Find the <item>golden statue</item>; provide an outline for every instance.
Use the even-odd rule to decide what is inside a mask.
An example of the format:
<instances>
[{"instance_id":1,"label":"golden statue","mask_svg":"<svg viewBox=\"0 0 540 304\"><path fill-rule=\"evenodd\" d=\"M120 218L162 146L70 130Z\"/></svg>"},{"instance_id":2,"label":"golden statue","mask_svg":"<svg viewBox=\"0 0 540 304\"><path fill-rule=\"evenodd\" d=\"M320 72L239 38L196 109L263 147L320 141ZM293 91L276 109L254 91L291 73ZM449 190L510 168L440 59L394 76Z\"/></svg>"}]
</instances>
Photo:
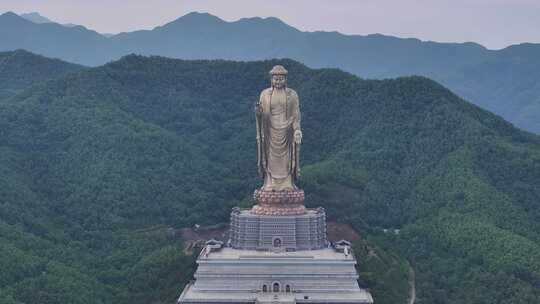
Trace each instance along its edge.
<instances>
[{"instance_id":1,"label":"golden statue","mask_svg":"<svg viewBox=\"0 0 540 304\"><path fill-rule=\"evenodd\" d=\"M299 154L302 137L300 126L300 120L299 99L297 93L286 85L287 70L282 65L277 65L270 71L271 79L271 87L262 91L255 110L256 114L258 154L258 167L259 175L265 180L261 190L266 191L273 191L296 190L295 182L299 175Z\"/></svg>"}]
</instances>

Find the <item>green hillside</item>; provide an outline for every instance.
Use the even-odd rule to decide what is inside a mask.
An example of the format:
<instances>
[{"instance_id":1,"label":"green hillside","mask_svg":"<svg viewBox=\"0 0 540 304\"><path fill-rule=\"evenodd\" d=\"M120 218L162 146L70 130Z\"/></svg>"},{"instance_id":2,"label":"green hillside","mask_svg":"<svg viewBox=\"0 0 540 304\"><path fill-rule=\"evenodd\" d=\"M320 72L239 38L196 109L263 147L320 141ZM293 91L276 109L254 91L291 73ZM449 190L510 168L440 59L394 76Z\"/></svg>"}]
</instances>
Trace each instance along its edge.
<instances>
[{"instance_id":1,"label":"green hillside","mask_svg":"<svg viewBox=\"0 0 540 304\"><path fill-rule=\"evenodd\" d=\"M294 61L237 62L217 61L187 61L131 55L101 67L84 70L32 87L0 104L0 237L1 265L0 300L11 303L158 303L173 300L193 272L193 257L182 255L181 244L173 229L227 221L231 206L249 204L249 198L257 185L253 105L262 89L268 86L267 71L279 62L290 71L290 86L298 91L303 115L302 180L309 206L323 205L332 219L352 223L366 239L357 246L362 284L372 289L377 303L393 303L403 299L404 269L402 257L408 259L416 272L417 303L532 303L540 301L540 137L516 129L498 117L460 99L439 84L420 76L379 81L363 80L335 69L312 70ZM399 235L383 234L382 228L401 229Z\"/></svg>"},{"instance_id":2,"label":"green hillside","mask_svg":"<svg viewBox=\"0 0 540 304\"><path fill-rule=\"evenodd\" d=\"M0 99L10 97L17 94L24 89L36 83L47 80L52 78L59 77L69 72L77 71L83 69L82 66L65 62L57 59L52 59L37 55L31 53L23 50L18 50L9 52L0 52Z\"/></svg>"}]
</instances>

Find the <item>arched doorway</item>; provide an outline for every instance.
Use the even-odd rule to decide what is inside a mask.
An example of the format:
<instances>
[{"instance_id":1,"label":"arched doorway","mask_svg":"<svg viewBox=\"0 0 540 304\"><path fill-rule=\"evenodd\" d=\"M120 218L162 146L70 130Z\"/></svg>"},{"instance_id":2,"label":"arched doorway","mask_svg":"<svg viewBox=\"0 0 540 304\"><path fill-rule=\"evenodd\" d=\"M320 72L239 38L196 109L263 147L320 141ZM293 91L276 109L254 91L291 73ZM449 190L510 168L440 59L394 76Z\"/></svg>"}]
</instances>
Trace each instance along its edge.
<instances>
[{"instance_id":1,"label":"arched doorway","mask_svg":"<svg viewBox=\"0 0 540 304\"><path fill-rule=\"evenodd\" d=\"M282 246L282 240L279 238L275 238L273 241L273 247L278 248Z\"/></svg>"},{"instance_id":2,"label":"arched doorway","mask_svg":"<svg viewBox=\"0 0 540 304\"><path fill-rule=\"evenodd\" d=\"M290 285L287 284L285 290L287 293L291 292L291 289Z\"/></svg>"},{"instance_id":3,"label":"arched doorway","mask_svg":"<svg viewBox=\"0 0 540 304\"><path fill-rule=\"evenodd\" d=\"M276 281L273 285L273 292L280 292L280 284L277 282Z\"/></svg>"},{"instance_id":4,"label":"arched doorway","mask_svg":"<svg viewBox=\"0 0 540 304\"><path fill-rule=\"evenodd\" d=\"M265 283L262 287L262 291L264 292L268 292L268 288L266 284Z\"/></svg>"}]
</instances>

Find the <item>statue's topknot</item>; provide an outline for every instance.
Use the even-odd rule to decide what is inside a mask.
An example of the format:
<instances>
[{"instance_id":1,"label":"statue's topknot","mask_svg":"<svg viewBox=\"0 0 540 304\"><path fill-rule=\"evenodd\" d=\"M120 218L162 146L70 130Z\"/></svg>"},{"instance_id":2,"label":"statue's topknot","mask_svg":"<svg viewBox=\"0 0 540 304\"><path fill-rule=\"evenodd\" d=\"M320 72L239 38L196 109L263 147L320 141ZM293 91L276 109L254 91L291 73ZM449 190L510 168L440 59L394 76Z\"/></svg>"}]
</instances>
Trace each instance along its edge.
<instances>
[{"instance_id":1,"label":"statue's topknot","mask_svg":"<svg viewBox=\"0 0 540 304\"><path fill-rule=\"evenodd\" d=\"M272 70L268 73L271 75L287 75L288 71L281 65L277 65L272 68Z\"/></svg>"}]
</instances>

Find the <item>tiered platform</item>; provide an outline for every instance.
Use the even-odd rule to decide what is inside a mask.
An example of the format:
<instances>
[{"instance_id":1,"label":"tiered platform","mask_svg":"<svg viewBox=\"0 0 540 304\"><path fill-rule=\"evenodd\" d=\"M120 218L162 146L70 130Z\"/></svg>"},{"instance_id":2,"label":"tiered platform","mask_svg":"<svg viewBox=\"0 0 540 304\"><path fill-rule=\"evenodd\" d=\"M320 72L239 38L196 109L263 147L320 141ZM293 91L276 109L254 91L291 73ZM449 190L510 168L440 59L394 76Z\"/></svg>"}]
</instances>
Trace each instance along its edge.
<instances>
[{"instance_id":1,"label":"tiered platform","mask_svg":"<svg viewBox=\"0 0 540 304\"><path fill-rule=\"evenodd\" d=\"M313 209L304 209L304 213L300 215L263 215L255 214L250 210L241 210L238 208L234 208L231 214L230 223L230 243L232 247L237 249L260 250L277 250L290 251L319 249L327 247L326 232L326 215L323 208Z\"/></svg>"},{"instance_id":2,"label":"tiered platform","mask_svg":"<svg viewBox=\"0 0 540 304\"><path fill-rule=\"evenodd\" d=\"M342 241L330 246L326 237L326 214L324 208L308 209L304 208L304 191L297 189L289 191L268 191L256 190L254 194L255 206L250 209L233 208L230 220L230 238L226 245L217 241L209 241L197 260L198 266L195 276L196 280L187 285L178 300L177 304L219 304L223 303L276 304L312 303L327 304L372 304L373 300L369 292L359 287L357 281L358 277L355 267L356 261L350 249L350 242Z\"/></svg>"},{"instance_id":3,"label":"tiered platform","mask_svg":"<svg viewBox=\"0 0 540 304\"><path fill-rule=\"evenodd\" d=\"M356 260L347 251L343 252L330 248L315 250L291 252L281 252L246 250L241 250L230 248L222 248L214 251L203 250L198 260L198 269L195 275L196 281L186 286L177 302L186 304L215 303L348 303L374 303L370 293L358 287L357 280L358 276L355 268Z\"/></svg>"}]
</instances>

